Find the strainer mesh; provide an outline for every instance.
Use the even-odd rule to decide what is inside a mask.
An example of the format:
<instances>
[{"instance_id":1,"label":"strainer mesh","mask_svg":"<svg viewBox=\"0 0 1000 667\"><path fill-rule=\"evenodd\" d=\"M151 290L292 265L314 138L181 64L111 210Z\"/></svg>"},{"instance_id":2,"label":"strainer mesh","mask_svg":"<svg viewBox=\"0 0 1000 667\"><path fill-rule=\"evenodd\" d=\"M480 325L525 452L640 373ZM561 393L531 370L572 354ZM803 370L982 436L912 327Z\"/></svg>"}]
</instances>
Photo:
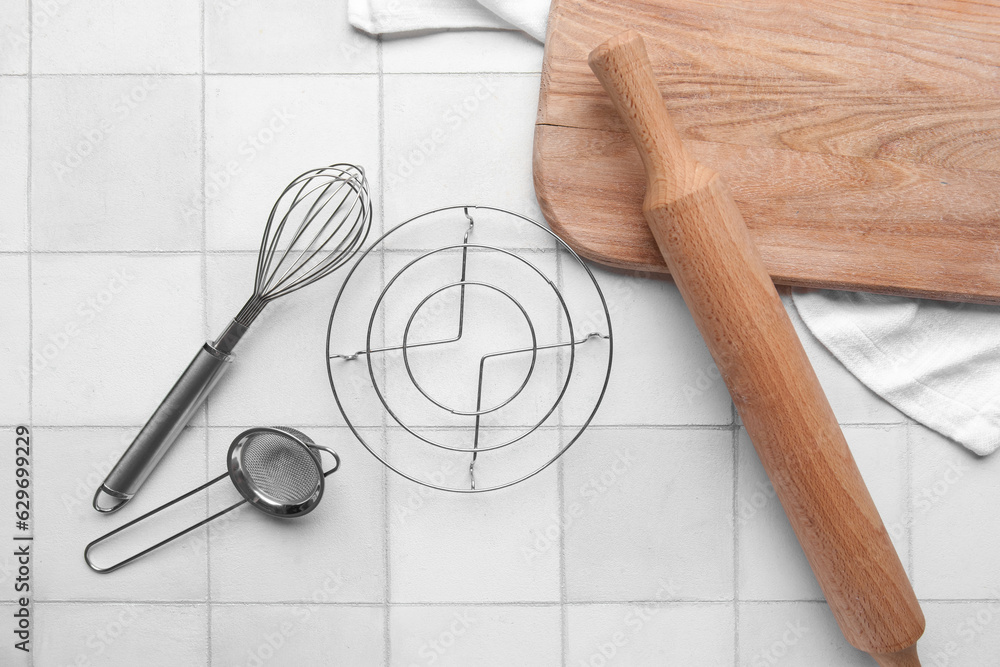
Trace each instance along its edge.
<instances>
[{"instance_id":1,"label":"strainer mesh","mask_svg":"<svg viewBox=\"0 0 1000 667\"><path fill-rule=\"evenodd\" d=\"M308 450L290 437L271 432L263 432L251 435L243 447L241 455L243 468L252 486L268 497L280 503L299 503L309 499L316 490L321 480L318 464Z\"/></svg>"}]
</instances>

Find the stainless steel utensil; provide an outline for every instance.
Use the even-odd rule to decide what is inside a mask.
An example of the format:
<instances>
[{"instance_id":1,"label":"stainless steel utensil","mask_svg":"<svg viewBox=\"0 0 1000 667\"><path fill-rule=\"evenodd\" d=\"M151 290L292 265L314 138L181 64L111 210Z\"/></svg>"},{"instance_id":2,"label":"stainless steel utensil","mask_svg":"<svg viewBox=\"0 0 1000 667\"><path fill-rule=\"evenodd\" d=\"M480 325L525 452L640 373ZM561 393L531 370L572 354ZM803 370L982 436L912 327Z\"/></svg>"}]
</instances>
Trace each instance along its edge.
<instances>
[{"instance_id":1,"label":"stainless steel utensil","mask_svg":"<svg viewBox=\"0 0 1000 667\"><path fill-rule=\"evenodd\" d=\"M95 493L93 505L98 512L106 513L116 511L132 498L217 383L233 359L232 350L266 304L321 279L347 263L363 245L370 231L372 212L368 183L362 168L347 164L335 164L305 172L289 184L276 201L267 222L260 247L253 295L216 341L206 342L149 420Z\"/></svg>"},{"instance_id":2,"label":"stainless steel utensil","mask_svg":"<svg viewBox=\"0 0 1000 667\"><path fill-rule=\"evenodd\" d=\"M345 278L331 314L327 342L329 380L341 414L360 442L389 469L416 483L438 490L471 493L502 489L537 475L559 458L588 427L608 388L613 356L611 313L593 273L572 249L546 228L520 214L488 206L452 206L421 214L394 227L362 253ZM385 413L386 427L370 434L361 427L379 407ZM488 310L492 319L466 315L473 309L482 316ZM488 331L478 346L476 329ZM459 349L467 346L469 357L463 359ZM410 456L419 447L426 456ZM424 374L431 367L444 372Z\"/></svg>"},{"instance_id":3,"label":"stainless steel utensil","mask_svg":"<svg viewBox=\"0 0 1000 667\"><path fill-rule=\"evenodd\" d=\"M91 568L100 573L108 573L116 570L233 510L246 503L271 516L287 518L304 516L317 506L323 496L326 478L340 467L340 457L330 448L318 445L298 430L287 427L260 427L246 430L233 440L227 456L227 472L100 537L88 544L84 551L84 559ZM99 567L91 560L90 552L92 548L119 533L161 511L217 483L228 476L244 499L135 554L107 567ZM318 450L328 452L335 460L334 467L324 472L321 466Z\"/></svg>"}]
</instances>

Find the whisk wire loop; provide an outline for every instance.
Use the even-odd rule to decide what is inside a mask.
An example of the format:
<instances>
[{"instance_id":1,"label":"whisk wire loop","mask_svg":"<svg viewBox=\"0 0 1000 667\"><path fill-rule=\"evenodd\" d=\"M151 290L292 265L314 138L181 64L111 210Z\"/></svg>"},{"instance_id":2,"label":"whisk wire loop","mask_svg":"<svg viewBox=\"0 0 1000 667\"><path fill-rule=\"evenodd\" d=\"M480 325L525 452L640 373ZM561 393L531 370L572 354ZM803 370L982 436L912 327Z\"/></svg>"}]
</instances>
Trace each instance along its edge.
<instances>
[{"instance_id":1,"label":"whisk wire loop","mask_svg":"<svg viewBox=\"0 0 1000 667\"><path fill-rule=\"evenodd\" d=\"M286 295L318 280L344 265L367 240L371 225L372 207L368 185L362 168L352 165L340 164L313 170L302 175L289 184L276 201L268 220L262 240L254 293L266 302ZM289 224L294 218L299 221L293 232ZM308 231L311 235L303 245Z\"/></svg>"}]
</instances>

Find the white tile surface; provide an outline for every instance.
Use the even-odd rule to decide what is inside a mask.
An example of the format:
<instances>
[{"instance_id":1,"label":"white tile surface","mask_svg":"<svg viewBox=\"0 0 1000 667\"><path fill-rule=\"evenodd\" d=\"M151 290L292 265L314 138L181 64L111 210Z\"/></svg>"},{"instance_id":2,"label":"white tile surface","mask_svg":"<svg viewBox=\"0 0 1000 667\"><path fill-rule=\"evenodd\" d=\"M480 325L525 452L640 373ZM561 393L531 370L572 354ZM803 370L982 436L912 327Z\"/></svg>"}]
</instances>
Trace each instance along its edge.
<instances>
[{"instance_id":1,"label":"white tile surface","mask_svg":"<svg viewBox=\"0 0 1000 667\"><path fill-rule=\"evenodd\" d=\"M740 665L836 665L840 667L867 667L873 664L871 656L852 647L841 635L832 614L825 603L813 602L776 602L772 603L741 603L739 617Z\"/></svg>"},{"instance_id":2,"label":"white tile surface","mask_svg":"<svg viewBox=\"0 0 1000 667\"><path fill-rule=\"evenodd\" d=\"M567 609L568 625L567 665L685 665L724 666L733 665L734 647L734 612L730 604L681 603L677 604L631 604L573 605Z\"/></svg>"},{"instance_id":3,"label":"white tile surface","mask_svg":"<svg viewBox=\"0 0 1000 667\"><path fill-rule=\"evenodd\" d=\"M27 423L29 416L29 382L32 371L29 360L30 328L29 305L30 281L28 257L23 255L0 256L0 273L5 288L0 292L0 312L4 313L4 334L0 342L0 365L4 370L5 381L0 388L0 423L7 424Z\"/></svg>"},{"instance_id":4,"label":"white tile surface","mask_svg":"<svg viewBox=\"0 0 1000 667\"><path fill-rule=\"evenodd\" d=\"M205 2L206 54L206 67L209 72L353 73L377 71L376 43L369 37L354 30L348 23L343 4L324 0L298 0L275 3L264 0L231 1Z\"/></svg>"},{"instance_id":5,"label":"white tile surface","mask_svg":"<svg viewBox=\"0 0 1000 667\"><path fill-rule=\"evenodd\" d=\"M244 426L263 423L285 423L299 426L309 424L331 425L342 423L331 393L325 365L326 329L341 277L335 274L318 283L269 304L237 347L233 367L209 399L209 418L212 425ZM256 254L212 254L208 259L208 318L211 338L217 337L239 311L253 290L253 279L257 258ZM276 401L274 391L277 387L280 392L295 392L295 401Z\"/></svg>"},{"instance_id":6,"label":"white tile surface","mask_svg":"<svg viewBox=\"0 0 1000 667\"><path fill-rule=\"evenodd\" d=\"M675 599L725 600L733 597L732 434L727 430L659 430L634 428L626 429L591 429L565 458L565 497L562 516L566 538L566 585L568 600L649 601Z\"/></svg>"},{"instance_id":7,"label":"white tile surface","mask_svg":"<svg viewBox=\"0 0 1000 667\"><path fill-rule=\"evenodd\" d=\"M568 306L576 342L586 338L584 344L575 346L572 373L558 409L560 422L569 434L578 433L584 424L595 417L613 422L614 416L607 412L609 403L605 403L605 386L615 376L615 367L622 359L622 349L617 340L621 306L615 301L620 295L621 290L630 288L627 282L616 282L614 274L580 262L563 249L559 249L559 270L563 296ZM560 379L569 371L568 363L564 363ZM587 267L594 272L593 280L587 272ZM566 323L560 317L560 327L566 327ZM614 340L606 339L609 332L613 334ZM598 334L602 338L589 338L593 334Z\"/></svg>"},{"instance_id":8,"label":"white tile surface","mask_svg":"<svg viewBox=\"0 0 1000 667\"><path fill-rule=\"evenodd\" d=\"M149 0L140 4L119 0L104 0L80 3L63 0L54 0L34 4L33 67L36 73L184 73L199 71L201 66L200 3L196 0Z\"/></svg>"},{"instance_id":9,"label":"white tile surface","mask_svg":"<svg viewBox=\"0 0 1000 667\"><path fill-rule=\"evenodd\" d=\"M615 356L612 377L603 405L594 422L598 424L674 424L678 425L727 424L732 422L732 407L727 390L678 290L672 282L627 276L600 269L597 274L608 301L615 337Z\"/></svg>"},{"instance_id":10,"label":"white tile surface","mask_svg":"<svg viewBox=\"0 0 1000 667\"><path fill-rule=\"evenodd\" d=\"M504 491L469 495L443 492L420 487L394 474L389 477L388 515L391 583L390 598L391 602L557 602L560 598L559 566L558 495L555 471L550 470ZM437 453L432 446L399 441L397 428L389 433L389 450L396 454L393 462L408 471L424 469L440 484L455 486L468 484L465 454L457 465L454 459ZM514 479L509 470L501 470L505 479ZM480 487L495 480L480 478Z\"/></svg>"},{"instance_id":11,"label":"white tile surface","mask_svg":"<svg viewBox=\"0 0 1000 667\"><path fill-rule=\"evenodd\" d=\"M1000 543L1000 525L995 510L1000 500L1000 487L996 484L1000 461L997 457L978 458L958 445L920 426L913 426L911 433L913 452L912 509L915 585L919 597L946 599L1000 599L1000 574L994 566Z\"/></svg>"},{"instance_id":12,"label":"white tile surface","mask_svg":"<svg viewBox=\"0 0 1000 667\"><path fill-rule=\"evenodd\" d=\"M42 359L34 365L34 420L45 425L143 425L205 341L200 258L192 255L81 254L63 255L36 255L33 262L33 349Z\"/></svg>"},{"instance_id":13,"label":"white tile surface","mask_svg":"<svg viewBox=\"0 0 1000 667\"><path fill-rule=\"evenodd\" d=\"M740 594L743 599L758 600L822 600L822 593L775 493L745 432L741 428L738 446L739 484L737 503L737 517L739 536ZM906 506L906 426L888 427L846 427L844 432L859 469L887 528L902 562L906 567L909 551Z\"/></svg>"},{"instance_id":14,"label":"white tile surface","mask_svg":"<svg viewBox=\"0 0 1000 667\"><path fill-rule=\"evenodd\" d=\"M544 468L555 457L562 439L557 427L542 427L526 435L531 427L525 426L508 429L480 428L478 442L479 452L473 466L471 451L476 441L474 425L444 429L412 428L410 434L392 423L383 436L386 442L386 462L398 473L442 489L465 491L471 489L473 477L478 491L514 483L537 471L540 485L554 485L557 481L557 470L555 466ZM390 515L401 525L407 523L417 507L422 507L421 498L409 491L400 502L390 505ZM557 546L555 532L556 515L552 514L545 525L548 540L542 548L520 550L527 562L534 562L538 556ZM547 508L547 491L542 507ZM419 496L427 495L420 489Z\"/></svg>"},{"instance_id":15,"label":"white tile surface","mask_svg":"<svg viewBox=\"0 0 1000 667\"><path fill-rule=\"evenodd\" d=\"M477 30L433 33L396 38L388 37L383 38L383 68L386 73L540 72L544 47L532 38L520 32Z\"/></svg>"},{"instance_id":16,"label":"white tile surface","mask_svg":"<svg viewBox=\"0 0 1000 667\"><path fill-rule=\"evenodd\" d=\"M389 664L395 667L434 664L444 667L461 667L474 664L480 667L504 667L508 665L557 665L561 658L560 612L557 605L524 607L498 605L480 606L444 606L427 607L419 606L394 607L391 612L392 655Z\"/></svg>"},{"instance_id":17,"label":"white tile surface","mask_svg":"<svg viewBox=\"0 0 1000 667\"><path fill-rule=\"evenodd\" d=\"M0 78L0 161L4 166L4 177L0 183L0 200L6 202L0 214L0 249L7 251L22 251L27 249L27 227L28 132L29 103L28 90L28 80L24 78ZM4 38L0 36L0 44L6 44Z\"/></svg>"},{"instance_id":18,"label":"white tile surface","mask_svg":"<svg viewBox=\"0 0 1000 667\"><path fill-rule=\"evenodd\" d=\"M29 0L1 0L0 9L4 17L4 23L2 33L0 37L0 73L7 74L23 74L28 73L30 28L29 9Z\"/></svg>"},{"instance_id":19,"label":"white tile surface","mask_svg":"<svg viewBox=\"0 0 1000 667\"><path fill-rule=\"evenodd\" d=\"M532 187L531 162L533 123L537 108L538 77L531 75L390 75L385 75L384 207L387 226L394 225L421 212L447 205L478 204L499 206L540 219Z\"/></svg>"},{"instance_id":20,"label":"white tile surface","mask_svg":"<svg viewBox=\"0 0 1000 667\"><path fill-rule=\"evenodd\" d=\"M287 184L306 170L342 161L365 167L374 199L378 192L378 89L376 76L309 77L305 76L209 76L206 81L206 186L203 200L194 191L187 201L193 211L206 210L208 248L215 249L257 250L270 209Z\"/></svg>"},{"instance_id":21,"label":"white tile surface","mask_svg":"<svg viewBox=\"0 0 1000 667\"><path fill-rule=\"evenodd\" d=\"M185 213L185 205L201 190L200 117L200 85L197 77L169 77L142 75L123 77L58 77L37 79L33 84L32 227L34 249L48 250L191 250L201 248L202 217Z\"/></svg>"},{"instance_id":22,"label":"white tile surface","mask_svg":"<svg viewBox=\"0 0 1000 667\"><path fill-rule=\"evenodd\" d=\"M381 466L346 429L303 428L303 432L318 444L332 447L342 458L342 469L327 478L323 499L314 511L303 517L280 520L245 507L219 518L210 531L212 601L228 602L286 602L325 603L330 602L379 603L385 600L385 536L383 473ZM225 455L232 440L242 429L213 429L209 438L209 457L210 475L225 472ZM230 482L226 480L211 489L211 508L214 513L242 498ZM329 459L324 454L324 465L329 468Z\"/></svg>"},{"instance_id":23,"label":"white tile surface","mask_svg":"<svg viewBox=\"0 0 1000 667\"><path fill-rule=\"evenodd\" d=\"M927 628L919 644L919 652L924 664L954 667L970 667L993 664L1000 653L1000 634L995 630L1000 617L1000 601L989 601L966 603L923 602L922 606L927 622Z\"/></svg>"},{"instance_id":24,"label":"white tile surface","mask_svg":"<svg viewBox=\"0 0 1000 667\"><path fill-rule=\"evenodd\" d=\"M367 348L367 330L374 303L383 286L381 252L377 251L368 255L363 266L359 266L350 279L348 289L341 295L337 289L347 279L347 271L338 276L331 276L327 280L339 284L317 288L329 291L326 301L330 343L328 353L350 355ZM336 397L353 426L381 426L385 417L383 406L374 393L366 357L359 356L352 360L330 359L329 376L336 390ZM375 321L370 342L372 349L380 349L385 345L380 323ZM336 318L330 321L331 311L338 298ZM340 413L339 409L330 404L328 409ZM334 423L344 423L339 414Z\"/></svg>"},{"instance_id":25,"label":"white tile surface","mask_svg":"<svg viewBox=\"0 0 1000 667\"><path fill-rule=\"evenodd\" d=\"M117 665L135 664L136 657L141 656L142 664L154 667L183 665L193 667L208 665L207 608L202 605L155 605L130 603L126 604L43 604L36 608L37 623L36 632L35 664L52 665L88 664Z\"/></svg>"},{"instance_id":26,"label":"white tile surface","mask_svg":"<svg viewBox=\"0 0 1000 667\"><path fill-rule=\"evenodd\" d=\"M384 665L383 609L370 607L340 607L325 605L217 605L212 608L212 630L211 645L213 665L299 665L320 664L343 665Z\"/></svg>"},{"instance_id":27,"label":"white tile surface","mask_svg":"<svg viewBox=\"0 0 1000 667\"><path fill-rule=\"evenodd\" d=\"M202 528L112 573L100 574L89 569L82 558L85 546L102 535L205 482L205 431L197 428L186 429L133 500L113 515L100 515L91 508L93 494L134 437L136 429L98 428L34 429L33 465L35 517L35 600L63 601L94 600L190 601L205 600L208 594L206 537ZM206 517L206 496L194 496L92 549L92 560L100 566L113 564Z\"/></svg>"}]
</instances>

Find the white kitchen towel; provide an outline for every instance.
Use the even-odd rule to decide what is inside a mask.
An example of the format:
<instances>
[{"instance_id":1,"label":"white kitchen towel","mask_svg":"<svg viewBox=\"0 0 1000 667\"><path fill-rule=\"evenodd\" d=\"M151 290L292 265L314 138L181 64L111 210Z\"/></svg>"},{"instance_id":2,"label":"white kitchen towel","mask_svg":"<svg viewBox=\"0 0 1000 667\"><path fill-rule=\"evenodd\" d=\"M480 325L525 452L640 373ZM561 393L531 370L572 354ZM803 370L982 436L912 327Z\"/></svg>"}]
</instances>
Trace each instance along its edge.
<instances>
[{"instance_id":1,"label":"white kitchen towel","mask_svg":"<svg viewBox=\"0 0 1000 667\"><path fill-rule=\"evenodd\" d=\"M550 0L348 0L348 17L351 24L357 28L374 35L436 30L478 28L516 30L523 31L540 42L544 41L547 18Z\"/></svg>"},{"instance_id":2,"label":"white kitchen towel","mask_svg":"<svg viewBox=\"0 0 1000 667\"><path fill-rule=\"evenodd\" d=\"M861 381L905 414L982 455L988 454L1000 447L1000 308L987 306L825 290L793 290L793 301L802 318L814 335Z\"/></svg>"}]
</instances>

